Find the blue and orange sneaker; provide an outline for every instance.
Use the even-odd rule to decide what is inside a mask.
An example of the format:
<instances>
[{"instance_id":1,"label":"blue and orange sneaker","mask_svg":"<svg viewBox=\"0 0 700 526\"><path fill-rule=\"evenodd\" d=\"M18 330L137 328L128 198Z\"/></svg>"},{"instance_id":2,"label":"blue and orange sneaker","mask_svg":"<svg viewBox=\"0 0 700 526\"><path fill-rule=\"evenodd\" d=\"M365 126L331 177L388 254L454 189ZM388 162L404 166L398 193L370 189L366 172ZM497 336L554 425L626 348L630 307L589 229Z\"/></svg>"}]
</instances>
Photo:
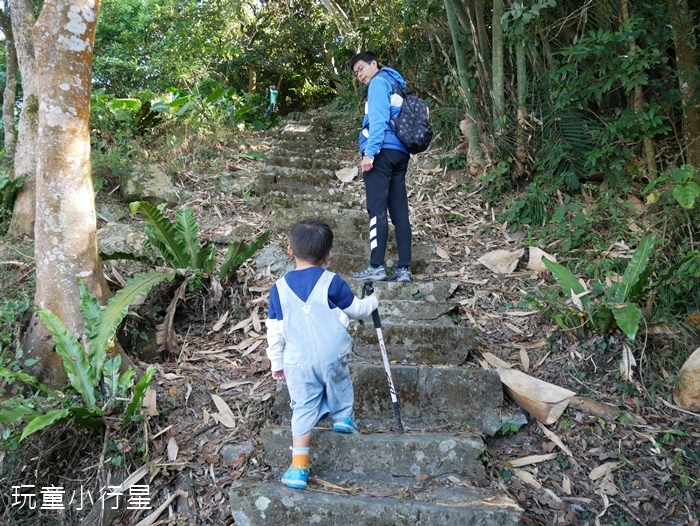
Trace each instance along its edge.
<instances>
[{"instance_id":1,"label":"blue and orange sneaker","mask_svg":"<svg viewBox=\"0 0 700 526\"><path fill-rule=\"evenodd\" d=\"M355 433L359 433L360 429L357 425L355 421L353 416L349 416L343 420L335 422L333 426L333 431L339 433L348 434Z\"/></svg>"},{"instance_id":2,"label":"blue and orange sneaker","mask_svg":"<svg viewBox=\"0 0 700 526\"><path fill-rule=\"evenodd\" d=\"M284 484L291 488L305 490L307 487L307 483L309 475L309 470L306 468L295 466L290 466L284 474L281 480Z\"/></svg>"}]
</instances>

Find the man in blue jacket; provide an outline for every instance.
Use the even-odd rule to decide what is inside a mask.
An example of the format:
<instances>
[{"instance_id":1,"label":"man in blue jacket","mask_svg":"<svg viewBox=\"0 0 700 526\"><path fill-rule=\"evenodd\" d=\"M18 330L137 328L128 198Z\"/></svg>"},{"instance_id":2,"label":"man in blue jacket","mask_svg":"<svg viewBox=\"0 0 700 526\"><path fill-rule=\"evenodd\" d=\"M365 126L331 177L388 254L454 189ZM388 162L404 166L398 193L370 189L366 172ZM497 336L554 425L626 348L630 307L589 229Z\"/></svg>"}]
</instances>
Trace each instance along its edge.
<instances>
[{"instance_id":1,"label":"man in blue jacket","mask_svg":"<svg viewBox=\"0 0 700 526\"><path fill-rule=\"evenodd\" d=\"M400 115L403 98L392 89L394 84L403 90L407 86L402 76L392 68L379 66L377 56L366 51L352 57L350 67L357 79L367 86L367 98L362 128L359 137L359 147L362 158L361 165L366 192L366 204L369 215L370 262L363 270L352 274L352 280L367 282L387 280L384 263L388 234L388 213L394 226L398 252L397 268L391 280L406 283L411 281L411 229L405 179L410 155L390 125L391 118Z\"/></svg>"}]
</instances>

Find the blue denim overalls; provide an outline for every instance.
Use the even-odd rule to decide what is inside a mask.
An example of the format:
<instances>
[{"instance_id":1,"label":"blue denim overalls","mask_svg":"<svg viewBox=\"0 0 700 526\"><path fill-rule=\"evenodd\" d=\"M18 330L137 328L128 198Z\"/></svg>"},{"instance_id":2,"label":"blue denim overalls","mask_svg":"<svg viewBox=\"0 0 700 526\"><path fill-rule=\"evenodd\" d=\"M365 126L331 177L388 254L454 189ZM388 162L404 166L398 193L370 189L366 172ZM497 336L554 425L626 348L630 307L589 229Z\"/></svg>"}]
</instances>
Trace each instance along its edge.
<instances>
[{"instance_id":1,"label":"blue denim overalls","mask_svg":"<svg viewBox=\"0 0 700 526\"><path fill-rule=\"evenodd\" d=\"M282 278L276 283L282 309L285 344L283 363L293 414L291 423L292 435L296 437L308 433L328 412L334 421L342 420L353 414L354 395L348 364L352 341L345 327L328 305L328 289L335 274L324 270L306 302L302 302Z\"/></svg>"}]
</instances>

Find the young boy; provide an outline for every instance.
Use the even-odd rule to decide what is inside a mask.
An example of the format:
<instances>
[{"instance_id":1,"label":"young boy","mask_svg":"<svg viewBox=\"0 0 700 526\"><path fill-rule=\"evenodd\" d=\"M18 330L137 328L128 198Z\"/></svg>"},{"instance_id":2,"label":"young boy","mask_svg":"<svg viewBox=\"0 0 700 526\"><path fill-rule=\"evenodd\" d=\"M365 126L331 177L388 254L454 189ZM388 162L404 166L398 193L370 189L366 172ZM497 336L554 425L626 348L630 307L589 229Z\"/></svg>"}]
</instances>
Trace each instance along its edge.
<instances>
[{"instance_id":1,"label":"young boy","mask_svg":"<svg viewBox=\"0 0 700 526\"><path fill-rule=\"evenodd\" d=\"M333 234L328 225L318 220L310 219L295 224L291 229L288 253L296 260L296 269L289 272L274 284L270 291L268 317L266 321L268 345L267 353L270 360L273 379L286 380L292 406L292 462L281 481L291 488L306 489L308 477L309 452L312 428L327 414L334 420L333 431L341 433L360 432L353 415L354 394L349 372L348 362L352 341L346 329L350 318L359 319L367 317L377 308L379 300L375 294L361 300L354 295L349 285L337 275L324 269L320 266L330 259Z\"/></svg>"}]
</instances>

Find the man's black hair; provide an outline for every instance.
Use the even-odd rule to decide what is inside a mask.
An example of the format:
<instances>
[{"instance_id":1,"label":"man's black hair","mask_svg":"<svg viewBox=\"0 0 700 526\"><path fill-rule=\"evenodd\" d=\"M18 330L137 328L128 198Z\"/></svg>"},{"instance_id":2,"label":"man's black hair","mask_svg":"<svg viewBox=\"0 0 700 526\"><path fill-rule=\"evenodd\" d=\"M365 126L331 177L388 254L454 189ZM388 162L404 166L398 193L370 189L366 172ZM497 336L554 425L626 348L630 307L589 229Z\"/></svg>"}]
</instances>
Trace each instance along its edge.
<instances>
[{"instance_id":1,"label":"man's black hair","mask_svg":"<svg viewBox=\"0 0 700 526\"><path fill-rule=\"evenodd\" d=\"M370 64L373 60L377 62L378 67L381 69L378 58L373 52L369 51L363 51L353 56L350 60L349 66L350 70L354 72L354 66L357 62L362 61Z\"/></svg>"},{"instance_id":2,"label":"man's black hair","mask_svg":"<svg viewBox=\"0 0 700 526\"><path fill-rule=\"evenodd\" d=\"M330 251L333 243L333 233L330 227L325 223L319 220L313 219L307 219L294 224L290 232L290 244L295 257L314 263L320 263Z\"/></svg>"}]
</instances>

